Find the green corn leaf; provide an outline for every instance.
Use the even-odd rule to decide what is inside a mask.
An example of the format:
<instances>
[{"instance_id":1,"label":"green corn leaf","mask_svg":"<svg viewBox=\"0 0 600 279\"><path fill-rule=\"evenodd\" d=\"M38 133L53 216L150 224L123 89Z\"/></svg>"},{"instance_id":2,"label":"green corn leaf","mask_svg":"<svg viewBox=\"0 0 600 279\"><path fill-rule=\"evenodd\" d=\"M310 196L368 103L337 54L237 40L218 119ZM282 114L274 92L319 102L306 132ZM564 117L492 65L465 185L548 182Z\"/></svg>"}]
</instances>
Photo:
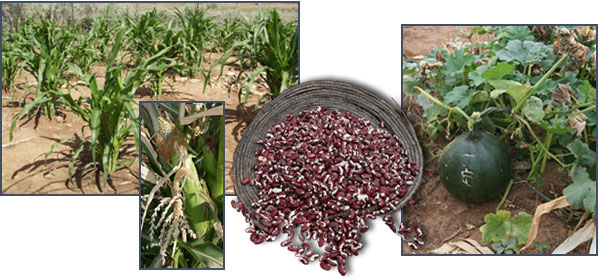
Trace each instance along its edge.
<instances>
[{"instance_id":1,"label":"green corn leaf","mask_svg":"<svg viewBox=\"0 0 600 279\"><path fill-rule=\"evenodd\" d=\"M174 119L178 119L179 117L179 104L175 103L159 103L158 106L159 106Z\"/></svg>"},{"instance_id":2,"label":"green corn leaf","mask_svg":"<svg viewBox=\"0 0 600 279\"><path fill-rule=\"evenodd\" d=\"M163 64L157 65L153 64L147 67L146 68L147 71L153 71L160 72L165 70L171 67L169 64Z\"/></svg>"},{"instance_id":3,"label":"green corn leaf","mask_svg":"<svg viewBox=\"0 0 600 279\"><path fill-rule=\"evenodd\" d=\"M110 53L108 57L106 65L107 71L112 65L117 56L123 42L123 37L126 29L120 28L116 35L114 43Z\"/></svg>"},{"instance_id":4,"label":"green corn leaf","mask_svg":"<svg viewBox=\"0 0 600 279\"><path fill-rule=\"evenodd\" d=\"M184 249L185 249L198 261L209 267L218 268L223 268L223 250L219 247L212 243L208 242L204 243L199 240L188 243L178 243Z\"/></svg>"},{"instance_id":5,"label":"green corn leaf","mask_svg":"<svg viewBox=\"0 0 600 279\"><path fill-rule=\"evenodd\" d=\"M162 57L174 46L170 46L162 50L153 56L147 59L144 63L144 67L148 67L151 64L155 62L160 58L164 58Z\"/></svg>"},{"instance_id":6,"label":"green corn leaf","mask_svg":"<svg viewBox=\"0 0 600 279\"><path fill-rule=\"evenodd\" d=\"M239 90L238 97L240 100L240 104L246 104L251 90L251 88L256 79L266 68L265 66L260 66L252 72L249 76L245 78L242 84L246 84L245 88L245 92L243 101L241 100L242 92L244 88L243 86L240 86Z\"/></svg>"},{"instance_id":7,"label":"green corn leaf","mask_svg":"<svg viewBox=\"0 0 600 279\"><path fill-rule=\"evenodd\" d=\"M157 153L152 145L148 139L143 133L140 139L141 141L141 148L145 154L149 154L148 159L148 163L150 164L150 168L155 172L160 175L161 175L165 174L158 160L158 158Z\"/></svg>"},{"instance_id":8,"label":"green corn leaf","mask_svg":"<svg viewBox=\"0 0 600 279\"><path fill-rule=\"evenodd\" d=\"M56 147L65 143L65 142L72 141L76 140L76 138L72 138L66 138L62 140L51 145L50 151L45 154L45 158L47 161L47 158L51 155L53 151Z\"/></svg>"},{"instance_id":9,"label":"green corn leaf","mask_svg":"<svg viewBox=\"0 0 600 279\"><path fill-rule=\"evenodd\" d=\"M68 63L67 66L68 64L69 69L76 73L79 77L83 77L84 75L80 67L72 63Z\"/></svg>"},{"instance_id":10,"label":"green corn leaf","mask_svg":"<svg viewBox=\"0 0 600 279\"><path fill-rule=\"evenodd\" d=\"M9 141L12 141L13 137L13 131L16 126L17 121L22 117L27 114L33 109L39 105L52 101L49 97L42 95L37 97L36 98L32 103L30 103L25 105L23 110L16 116L13 119L9 133Z\"/></svg>"},{"instance_id":11,"label":"green corn leaf","mask_svg":"<svg viewBox=\"0 0 600 279\"><path fill-rule=\"evenodd\" d=\"M139 139L138 128L138 123L139 119L137 118L137 114L133 108L131 102L124 102L124 107L128 113L130 121L132 121L132 126L131 124L132 131L130 132L133 132L136 145L137 147Z\"/></svg>"},{"instance_id":12,"label":"green corn leaf","mask_svg":"<svg viewBox=\"0 0 600 279\"><path fill-rule=\"evenodd\" d=\"M81 99L78 99L76 102L69 93L64 94L66 93L59 92L58 95L60 95L66 102L69 106L76 114L80 115L85 122L89 122L90 115L89 108L81 105Z\"/></svg>"},{"instance_id":13,"label":"green corn leaf","mask_svg":"<svg viewBox=\"0 0 600 279\"><path fill-rule=\"evenodd\" d=\"M219 123L220 128L218 134L220 139L219 144L217 162L217 177L216 186L213 186L214 190L211 190L211 194L218 204L218 208L222 211L223 199L223 191L225 186L224 183L224 162L225 150L224 133L224 129L223 124ZM221 216L222 212L219 212L219 216Z\"/></svg>"},{"instance_id":14,"label":"green corn leaf","mask_svg":"<svg viewBox=\"0 0 600 279\"><path fill-rule=\"evenodd\" d=\"M205 179L211 196L214 200L219 200L222 196L223 190L222 179L218 179L222 176L222 165L219 169L218 160L218 156L209 146L205 145L202 148L203 167L206 173ZM221 182L221 184L218 183Z\"/></svg>"},{"instance_id":15,"label":"green corn leaf","mask_svg":"<svg viewBox=\"0 0 600 279\"><path fill-rule=\"evenodd\" d=\"M91 92L92 102L91 106L97 106L99 103L99 98L100 98L103 91L100 91L97 84L96 79L92 74L89 83L89 88Z\"/></svg>"},{"instance_id":16,"label":"green corn leaf","mask_svg":"<svg viewBox=\"0 0 600 279\"><path fill-rule=\"evenodd\" d=\"M100 101L104 103L104 105L108 106L112 105L113 100L112 100L111 96L109 96L105 94L104 93L101 97Z\"/></svg>"}]
</instances>

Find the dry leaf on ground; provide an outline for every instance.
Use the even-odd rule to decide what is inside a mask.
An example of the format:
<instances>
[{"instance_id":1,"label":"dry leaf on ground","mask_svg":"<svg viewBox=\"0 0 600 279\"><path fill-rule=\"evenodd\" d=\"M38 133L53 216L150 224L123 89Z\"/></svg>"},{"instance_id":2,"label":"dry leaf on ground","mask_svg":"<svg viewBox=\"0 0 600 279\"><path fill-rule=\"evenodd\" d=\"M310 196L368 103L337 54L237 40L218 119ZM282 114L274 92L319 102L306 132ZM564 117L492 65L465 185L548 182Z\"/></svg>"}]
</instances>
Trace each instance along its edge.
<instances>
[{"instance_id":1,"label":"dry leaf on ground","mask_svg":"<svg viewBox=\"0 0 600 279\"><path fill-rule=\"evenodd\" d=\"M494 254L492 250L479 244L478 242L472 239L464 239L454 242L449 242L434 250L430 253L437 254Z\"/></svg>"},{"instance_id":2,"label":"dry leaf on ground","mask_svg":"<svg viewBox=\"0 0 600 279\"><path fill-rule=\"evenodd\" d=\"M596 226L593 220L588 220L585 226L581 228L574 233L569 237L554 250L551 254L566 254L571 251L577 247L581 244L595 237L596 231ZM590 254L592 254L592 246L590 247ZM595 242L593 247L595 250ZM595 254L594 250L593 254Z\"/></svg>"},{"instance_id":3,"label":"dry leaf on ground","mask_svg":"<svg viewBox=\"0 0 600 279\"><path fill-rule=\"evenodd\" d=\"M546 203L540 204L536 209L532 222L531 229L528 236L526 244L519 251L523 251L531 245L534 241L537 235L538 230L542 215L547 213L555 209L561 208L569 206L569 204L566 199L566 196L562 196L558 198L553 200Z\"/></svg>"}]
</instances>

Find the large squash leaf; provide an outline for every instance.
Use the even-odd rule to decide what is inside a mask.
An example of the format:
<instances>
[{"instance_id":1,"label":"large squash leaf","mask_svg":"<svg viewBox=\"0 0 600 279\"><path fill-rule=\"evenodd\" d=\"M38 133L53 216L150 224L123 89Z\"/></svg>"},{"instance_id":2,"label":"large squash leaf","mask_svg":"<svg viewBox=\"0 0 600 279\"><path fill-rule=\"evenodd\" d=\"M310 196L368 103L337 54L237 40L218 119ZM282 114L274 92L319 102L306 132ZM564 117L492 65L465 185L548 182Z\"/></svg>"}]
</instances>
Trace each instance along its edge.
<instances>
[{"instance_id":1,"label":"large squash leaf","mask_svg":"<svg viewBox=\"0 0 600 279\"><path fill-rule=\"evenodd\" d=\"M472 98L472 95L467 85L463 85L461 86L455 87L452 91L448 92L444 98L443 102L446 104L455 105L461 108L462 109L466 108L469 104Z\"/></svg>"},{"instance_id":2,"label":"large squash leaf","mask_svg":"<svg viewBox=\"0 0 600 279\"><path fill-rule=\"evenodd\" d=\"M486 215L484 218L486 224L479 229L482 233L482 241L484 245L492 241L501 241L516 237L518 246L525 243L531 227L532 220L532 216L524 212L521 212L510 219L511 214L509 211L501 210L495 214L491 213Z\"/></svg>"},{"instance_id":3,"label":"large squash leaf","mask_svg":"<svg viewBox=\"0 0 600 279\"><path fill-rule=\"evenodd\" d=\"M579 165L593 167L596 163L596 153L593 151L585 144L579 139L575 138L577 139L574 140L566 146L569 151L574 154Z\"/></svg>"},{"instance_id":4,"label":"large squash leaf","mask_svg":"<svg viewBox=\"0 0 600 279\"><path fill-rule=\"evenodd\" d=\"M597 201L596 198L596 182L590 179L588 174L585 168L579 166L575 168L573 175L573 181L568 187L563 190L563 194L567 196L567 200L573 209L580 209L582 205L587 211L592 212L595 219L597 214L595 210Z\"/></svg>"},{"instance_id":5,"label":"large squash leaf","mask_svg":"<svg viewBox=\"0 0 600 279\"><path fill-rule=\"evenodd\" d=\"M539 62L541 61L553 53L552 46L547 46L542 43L530 41L526 41L522 42L518 40L509 41L505 48L497 52L497 55L499 59L507 61L516 61L523 65L527 65L534 62Z\"/></svg>"}]
</instances>

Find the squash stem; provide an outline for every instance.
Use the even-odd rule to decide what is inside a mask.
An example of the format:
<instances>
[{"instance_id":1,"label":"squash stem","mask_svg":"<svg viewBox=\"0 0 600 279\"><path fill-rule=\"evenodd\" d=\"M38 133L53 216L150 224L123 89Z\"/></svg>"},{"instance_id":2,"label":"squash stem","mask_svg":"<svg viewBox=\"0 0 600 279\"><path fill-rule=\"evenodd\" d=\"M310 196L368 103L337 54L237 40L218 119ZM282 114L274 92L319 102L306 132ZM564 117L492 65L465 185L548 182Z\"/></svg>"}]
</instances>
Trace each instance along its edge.
<instances>
[{"instance_id":1,"label":"squash stem","mask_svg":"<svg viewBox=\"0 0 600 279\"><path fill-rule=\"evenodd\" d=\"M478 130L478 125L473 125L472 129L468 132L468 139L472 140L473 141L477 141L479 137Z\"/></svg>"},{"instance_id":2,"label":"squash stem","mask_svg":"<svg viewBox=\"0 0 600 279\"><path fill-rule=\"evenodd\" d=\"M568 55L565 54L560 58L532 88L527 92L525 96L520 99L515 107L513 108L512 113L513 115L521 109L522 107L533 93L539 89L544 82L548 79L561 64L567 60Z\"/></svg>"},{"instance_id":3,"label":"squash stem","mask_svg":"<svg viewBox=\"0 0 600 279\"><path fill-rule=\"evenodd\" d=\"M592 110L595 110L596 108L595 106L592 106L588 107L580 111L575 111L568 114L567 113L567 117L568 117L584 113L584 112Z\"/></svg>"},{"instance_id":4,"label":"squash stem","mask_svg":"<svg viewBox=\"0 0 600 279\"><path fill-rule=\"evenodd\" d=\"M553 133L549 132L544 143L547 150L548 148L549 150L551 141L552 141ZM544 153L542 160L541 171L541 173L543 173L545 169L547 158L547 153ZM555 117L552 127L553 128L556 126L558 118L558 113Z\"/></svg>"},{"instance_id":5,"label":"squash stem","mask_svg":"<svg viewBox=\"0 0 600 279\"><path fill-rule=\"evenodd\" d=\"M568 166L558 159L555 155L550 152L536 135L535 133L527 121L518 115L514 115L515 119L516 118L524 124L528 129L530 133L534 138L538 144L542 147L543 151L549 153L547 154L564 168L568 167Z\"/></svg>"},{"instance_id":6,"label":"squash stem","mask_svg":"<svg viewBox=\"0 0 600 279\"><path fill-rule=\"evenodd\" d=\"M460 108L458 107L452 107L445 104L444 104L436 98L431 95L416 85L414 88L417 89L420 93L424 95L431 100L431 101L450 112L455 111L460 113L468 122L469 129L472 130L473 126L476 122Z\"/></svg>"},{"instance_id":7,"label":"squash stem","mask_svg":"<svg viewBox=\"0 0 600 279\"><path fill-rule=\"evenodd\" d=\"M536 169L535 167L539 162L541 158L542 153L539 153L538 156L535 157L535 161L534 159L534 155L533 153L529 153L531 154L531 158L530 159L532 162L532 166L529 174L528 175L527 179L531 179L532 178L534 174ZM545 154L544 152L543 154ZM542 171L541 173L543 173Z\"/></svg>"},{"instance_id":8,"label":"squash stem","mask_svg":"<svg viewBox=\"0 0 600 279\"><path fill-rule=\"evenodd\" d=\"M511 179L503 196L500 202L497 206L496 209L496 211L497 213L505 201L507 197L513 183L513 179Z\"/></svg>"}]
</instances>

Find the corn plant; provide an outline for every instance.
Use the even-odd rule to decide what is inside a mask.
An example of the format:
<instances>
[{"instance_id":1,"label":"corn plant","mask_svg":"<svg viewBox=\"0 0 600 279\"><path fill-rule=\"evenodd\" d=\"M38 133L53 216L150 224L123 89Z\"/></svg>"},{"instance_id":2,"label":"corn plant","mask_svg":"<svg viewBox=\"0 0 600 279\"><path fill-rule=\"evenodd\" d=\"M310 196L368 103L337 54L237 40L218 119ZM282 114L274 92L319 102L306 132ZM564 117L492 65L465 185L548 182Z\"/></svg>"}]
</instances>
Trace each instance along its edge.
<instances>
[{"instance_id":1,"label":"corn plant","mask_svg":"<svg viewBox=\"0 0 600 279\"><path fill-rule=\"evenodd\" d=\"M14 41L18 41L22 44L24 43L28 43L33 37L34 30L34 26L37 25L37 24L32 17L28 17L18 26L14 29L14 32L11 32L8 36L8 40Z\"/></svg>"},{"instance_id":2,"label":"corn plant","mask_svg":"<svg viewBox=\"0 0 600 279\"><path fill-rule=\"evenodd\" d=\"M204 78L208 78L200 68L203 61L203 53L208 43L211 39L211 31L217 27L213 22L213 18L207 15L207 10L196 8L192 9L186 8L183 12L178 9L175 11L175 15L178 19L182 27L181 28L183 32L181 50L181 61L189 66L187 73L190 77L194 76L199 72L204 75Z\"/></svg>"},{"instance_id":3,"label":"corn plant","mask_svg":"<svg viewBox=\"0 0 600 279\"><path fill-rule=\"evenodd\" d=\"M114 30L117 26L115 26L116 20L111 20L112 12L109 5L105 11L103 17L94 20L94 21L89 32L90 37L89 38L90 41L94 42L95 48L98 52L98 54L104 62L108 55L110 51L114 34L115 33L110 30Z\"/></svg>"},{"instance_id":4,"label":"corn plant","mask_svg":"<svg viewBox=\"0 0 600 279\"><path fill-rule=\"evenodd\" d=\"M163 83L168 73L180 73L185 69L190 68L178 63L177 62L177 57L181 51L182 35L183 35L182 31L176 31L172 29L170 24L169 24L162 40L151 47L147 48L147 56L155 56L160 54L165 63L159 67L149 68L148 71L149 75L148 79L151 83L151 87L154 93L154 95L161 96L163 91Z\"/></svg>"},{"instance_id":5,"label":"corn plant","mask_svg":"<svg viewBox=\"0 0 600 279\"><path fill-rule=\"evenodd\" d=\"M4 42L2 45L2 88L4 92L8 94L13 87L15 79L21 68L21 64L22 62L17 51L16 52L14 43Z\"/></svg>"},{"instance_id":6,"label":"corn plant","mask_svg":"<svg viewBox=\"0 0 600 279\"><path fill-rule=\"evenodd\" d=\"M145 57L153 57L160 53L162 58L167 62L157 68L150 68L148 78L154 95L161 96L163 89L163 83L168 72L180 72L186 68L182 64L178 64L176 59L181 52L182 47L184 47L182 38L184 33L183 31L177 31L172 28L172 21L165 25L162 21L163 18L155 9L142 15L137 19L128 17L133 48L132 56L135 57L135 64L138 66Z\"/></svg>"},{"instance_id":7,"label":"corn plant","mask_svg":"<svg viewBox=\"0 0 600 279\"><path fill-rule=\"evenodd\" d=\"M214 31L215 32L214 39L214 46L216 51L223 52L227 50L232 48L236 42L243 41L241 29L242 26L239 20L229 20L227 17L222 23L217 25Z\"/></svg>"},{"instance_id":8,"label":"corn plant","mask_svg":"<svg viewBox=\"0 0 600 279\"><path fill-rule=\"evenodd\" d=\"M272 100L282 92L297 81L298 77L298 39L297 24L293 23L284 24L275 9L270 14L270 18L266 21L259 45L260 54L253 54L255 60L262 66L257 66L254 71L243 80L238 92L238 97L241 104L246 104L252 85L260 75L266 82L269 88L269 94L261 96L255 107L256 110L265 96ZM263 71L266 71L266 76L263 76Z\"/></svg>"},{"instance_id":9,"label":"corn plant","mask_svg":"<svg viewBox=\"0 0 600 279\"><path fill-rule=\"evenodd\" d=\"M141 104L142 134L142 190L142 267L194 268L199 267L222 267L223 253L223 231L221 222L223 215L223 157L224 153L223 138L223 105L209 108L210 104L158 103L154 102Z\"/></svg>"},{"instance_id":10,"label":"corn plant","mask_svg":"<svg viewBox=\"0 0 600 279\"><path fill-rule=\"evenodd\" d=\"M69 180L75 162L83 151L92 151L92 162L84 166L84 169L94 167L103 172L105 186L108 180L108 175L120 168L123 164L119 165L122 147L126 139L133 135L137 145L138 139L138 123L137 114L132 106L134 102L133 97L136 90L144 81L149 69L160 68L163 62L161 53L144 60L141 65L126 73L127 66L122 57L120 62L116 60L124 40L125 31L122 27L116 35L114 45L108 57L106 66L104 87L100 87L94 75L86 74L75 64L69 64L69 68L77 74L91 92L91 98L83 98L73 99L70 92L61 95L74 113L78 114L86 123L91 133L90 137L81 140L79 148L75 151L68 168ZM79 140L74 138L67 138L53 145L45 157L50 155L55 147L67 141Z\"/></svg>"},{"instance_id":11,"label":"corn plant","mask_svg":"<svg viewBox=\"0 0 600 279\"><path fill-rule=\"evenodd\" d=\"M165 20L163 16L155 9L153 9L135 18L128 15L125 18L129 28L129 39L131 43L132 55L135 59L133 64L139 65L143 59L147 58L149 53L152 53L156 42L162 39L161 36L165 30L164 22Z\"/></svg>"},{"instance_id":12,"label":"corn plant","mask_svg":"<svg viewBox=\"0 0 600 279\"><path fill-rule=\"evenodd\" d=\"M24 109L13 119L9 135L10 140L12 140L12 133L16 125L16 121L33 110L36 114L42 114L50 118L54 116L56 112L56 107L62 104L60 96L62 95L61 86L66 84L65 74L67 70L67 64L69 61L69 54L74 42L75 37L70 33L55 25L53 19L43 20L37 25L33 26L32 37L30 41L22 43L20 47L22 52L29 56L26 60L24 69L33 75L38 83L36 88L34 101L24 106Z\"/></svg>"},{"instance_id":13,"label":"corn plant","mask_svg":"<svg viewBox=\"0 0 600 279\"><path fill-rule=\"evenodd\" d=\"M77 31L75 26L72 28L73 36L77 38L76 42L73 46L70 53L70 62L75 64L84 72L89 72L91 65L94 63L102 60L102 55L98 50L94 36L94 33L80 34Z\"/></svg>"},{"instance_id":14,"label":"corn plant","mask_svg":"<svg viewBox=\"0 0 600 279\"><path fill-rule=\"evenodd\" d=\"M247 68L254 69L258 67L257 59L256 58L261 55L261 48L262 42L266 34L266 27L267 18L260 8L258 13L253 19L246 19L241 23L242 35L243 40L245 43L240 49L239 55L242 69Z\"/></svg>"},{"instance_id":15,"label":"corn plant","mask_svg":"<svg viewBox=\"0 0 600 279\"><path fill-rule=\"evenodd\" d=\"M33 32L33 27L35 24L31 18L27 18L19 25L3 36L2 49L2 87L4 92L7 93L15 86L14 82L16 77L21 75L23 69L26 61L32 57L32 54L25 51L27 49L26 45L30 43Z\"/></svg>"},{"instance_id":16,"label":"corn plant","mask_svg":"<svg viewBox=\"0 0 600 279\"><path fill-rule=\"evenodd\" d=\"M266 36L262 44L263 53L256 58L260 64L266 67L267 71L266 81L270 90L270 99L276 98L282 92L297 81L298 71L298 34L296 24L284 24L276 11L277 10L273 10L266 25Z\"/></svg>"}]
</instances>

